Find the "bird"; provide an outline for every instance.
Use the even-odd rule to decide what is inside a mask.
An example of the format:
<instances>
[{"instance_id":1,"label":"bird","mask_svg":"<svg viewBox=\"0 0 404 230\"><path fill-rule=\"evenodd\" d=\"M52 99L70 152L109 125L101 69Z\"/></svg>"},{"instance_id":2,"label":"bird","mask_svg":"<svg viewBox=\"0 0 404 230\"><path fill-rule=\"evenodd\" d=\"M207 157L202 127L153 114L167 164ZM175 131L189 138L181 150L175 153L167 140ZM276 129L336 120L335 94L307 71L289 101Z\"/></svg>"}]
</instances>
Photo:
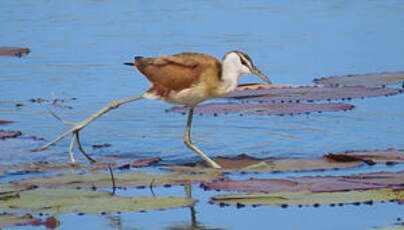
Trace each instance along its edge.
<instances>
[{"instance_id":1,"label":"bird","mask_svg":"<svg viewBox=\"0 0 404 230\"><path fill-rule=\"evenodd\" d=\"M189 107L188 115L185 132L183 139L185 145L199 155L210 167L217 168L221 168L221 166L209 157L192 142L190 132L194 109L198 104L208 99L225 97L237 88L240 76L247 74L254 74L260 78L268 84L271 84L270 79L257 68L250 57L242 51L230 51L224 55L221 61L210 55L193 52L184 52L171 55L161 55L158 57L148 57L136 56L133 62L124 62L125 65L133 66L148 79L151 85L144 93L138 96L112 102L80 124L73 124L74 127L63 134L50 143L37 150L43 150L71 133L73 134L69 150L72 163L74 163L72 151L75 139L81 152L92 161L82 148L79 139L78 132L98 117L109 111L118 107L123 104L141 99L161 100L168 103L175 104L181 104Z\"/></svg>"}]
</instances>

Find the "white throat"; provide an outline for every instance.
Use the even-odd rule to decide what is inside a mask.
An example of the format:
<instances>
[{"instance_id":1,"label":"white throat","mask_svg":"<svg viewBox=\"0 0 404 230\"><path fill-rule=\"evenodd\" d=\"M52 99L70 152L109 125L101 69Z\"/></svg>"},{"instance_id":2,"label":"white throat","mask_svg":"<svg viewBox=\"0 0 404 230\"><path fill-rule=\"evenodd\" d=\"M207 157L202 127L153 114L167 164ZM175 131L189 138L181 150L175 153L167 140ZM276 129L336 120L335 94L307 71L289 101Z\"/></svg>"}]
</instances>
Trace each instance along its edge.
<instances>
[{"instance_id":1,"label":"white throat","mask_svg":"<svg viewBox=\"0 0 404 230\"><path fill-rule=\"evenodd\" d=\"M233 53L229 53L224 59L222 63L222 74L221 76L224 84L223 85L224 90L227 94L231 92L237 87L239 78L242 74L246 74L242 71L240 59L237 54Z\"/></svg>"}]
</instances>

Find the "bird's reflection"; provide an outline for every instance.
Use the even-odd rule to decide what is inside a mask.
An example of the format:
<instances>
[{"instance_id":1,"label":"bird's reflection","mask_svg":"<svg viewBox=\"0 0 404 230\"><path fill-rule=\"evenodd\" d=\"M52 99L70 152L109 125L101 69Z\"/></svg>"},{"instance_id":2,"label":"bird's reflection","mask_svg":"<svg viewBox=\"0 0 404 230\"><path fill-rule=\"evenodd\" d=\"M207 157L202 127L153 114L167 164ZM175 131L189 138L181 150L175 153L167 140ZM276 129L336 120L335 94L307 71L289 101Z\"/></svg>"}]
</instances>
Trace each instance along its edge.
<instances>
[{"instance_id":1,"label":"bird's reflection","mask_svg":"<svg viewBox=\"0 0 404 230\"><path fill-rule=\"evenodd\" d=\"M166 230L224 230L224 228L211 228L205 227L197 221L197 218L195 208L196 207L193 206L189 207L191 219L191 223L189 224L185 223L181 226L174 226L166 228ZM191 199L192 197L192 186L190 185L185 185L184 187L186 195L187 198Z\"/></svg>"},{"instance_id":2,"label":"bird's reflection","mask_svg":"<svg viewBox=\"0 0 404 230\"><path fill-rule=\"evenodd\" d=\"M190 223L184 223L186 222L179 223L177 222L175 226L170 226L164 229L169 230L224 230L224 228L211 228L203 226L202 224L197 221L197 213L194 206L190 206L192 207L189 207L190 213ZM117 215L105 215L105 217L108 221L108 227L115 230L119 230L128 229L128 228L124 227L122 223L122 219L121 216ZM186 198L192 199L192 186L190 185L184 185L185 194ZM150 188L152 190L150 191L154 197L156 196L151 186ZM131 229L137 229L135 228L129 228Z\"/></svg>"}]
</instances>

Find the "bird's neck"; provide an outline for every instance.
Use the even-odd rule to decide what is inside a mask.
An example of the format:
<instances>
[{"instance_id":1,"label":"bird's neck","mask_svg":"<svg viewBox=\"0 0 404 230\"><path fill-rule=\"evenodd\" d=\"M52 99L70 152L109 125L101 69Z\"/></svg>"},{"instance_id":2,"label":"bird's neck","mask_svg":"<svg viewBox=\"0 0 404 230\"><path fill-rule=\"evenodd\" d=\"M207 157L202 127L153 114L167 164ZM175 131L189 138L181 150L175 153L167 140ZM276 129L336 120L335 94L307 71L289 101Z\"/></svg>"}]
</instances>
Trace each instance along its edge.
<instances>
[{"instance_id":1,"label":"bird's neck","mask_svg":"<svg viewBox=\"0 0 404 230\"><path fill-rule=\"evenodd\" d=\"M224 60L222 64L222 75L221 73L222 81L222 90L227 94L228 94L233 91L237 87L239 78L240 77L242 73L241 74L240 68L237 67L234 62L232 62Z\"/></svg>"}]
</instances>

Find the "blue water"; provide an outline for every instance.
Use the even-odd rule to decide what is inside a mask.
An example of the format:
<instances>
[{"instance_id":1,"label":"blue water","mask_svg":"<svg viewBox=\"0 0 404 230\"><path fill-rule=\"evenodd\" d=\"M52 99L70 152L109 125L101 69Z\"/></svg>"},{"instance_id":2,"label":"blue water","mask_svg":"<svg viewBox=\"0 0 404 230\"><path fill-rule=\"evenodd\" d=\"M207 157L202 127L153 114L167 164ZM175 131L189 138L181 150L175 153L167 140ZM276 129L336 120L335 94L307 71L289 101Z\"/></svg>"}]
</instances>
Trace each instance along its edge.
<instances>
[{"instance_id":1,"label":"blue water","mask_svg":"<svg viewBox=\"0 0 404 230\"><path fill-rule=\"evenodd\" d=\"M242 50L251 56L255 64L277 84L312 84L312 79L325 76L386 71L402 71L404 67L404 2L399 0L367 1L296 1L179 1L29 1L0 1L0 46L29 47L32 53L22 58L0 57L0 119L17 121L0 128L20 130L27 136L33 135L51 140L68 128L47 113L50 109L66 120L81 121L111 101L141 94L150 85L140 73L121 63L131 61L135 55L154 56L185 51L204 52L220 58L229 50ZM404 148L404 118L403 94L392 97L384 97L349 101L356 107L352 111L281 117L222 115L217 117L195 116L192 132L194 141L212 157L218 155L233 156L245 152L255 156L281 156L316 157L328 152L369 149ZM163 112L172 106L161 102L143 100L123 106L105 115L81 132L82 142L92 155L113 154L126 154L136 158L159 156L167 163L180 163L198 160L197 156L183 145L182 138L187 117ZM364 229L376 226L392 225L398 213L403 213L403 207L392 204L384 204L367 207L291 209L266 208L238 210L231 208L222 209L208 204L202 197L196 208L202 224L212 228L245 229L249 223L262 223L260 228L291 229ZM28 141L11 148L0 143L1 163L33 160L68 159L67 152L69 141L65 140L40 154L27 151L42 144ZM180 223L189 221L188 209L181 209L164 212L152 212L144 214L127 214L122 219L124 228L158 229L168 227L175 220ZM62 216L62 227L71 228L77 220L94 220L97 227L111 228L102 217L81 216ZM46 104L33 104L28 101L32 98L64 98L73 109L62 109ZM98 150L90 149L93 143L110 143L111 147ZM240 83L259 82L256 76L244 76ZM351 218L355 210L362 210L360 218ZM304 224L305 216L319 225ZM155 218L173 218L156 223ZM24 103L23 107L16 107L15 103Z\"/></svg>"}]
</instances>

